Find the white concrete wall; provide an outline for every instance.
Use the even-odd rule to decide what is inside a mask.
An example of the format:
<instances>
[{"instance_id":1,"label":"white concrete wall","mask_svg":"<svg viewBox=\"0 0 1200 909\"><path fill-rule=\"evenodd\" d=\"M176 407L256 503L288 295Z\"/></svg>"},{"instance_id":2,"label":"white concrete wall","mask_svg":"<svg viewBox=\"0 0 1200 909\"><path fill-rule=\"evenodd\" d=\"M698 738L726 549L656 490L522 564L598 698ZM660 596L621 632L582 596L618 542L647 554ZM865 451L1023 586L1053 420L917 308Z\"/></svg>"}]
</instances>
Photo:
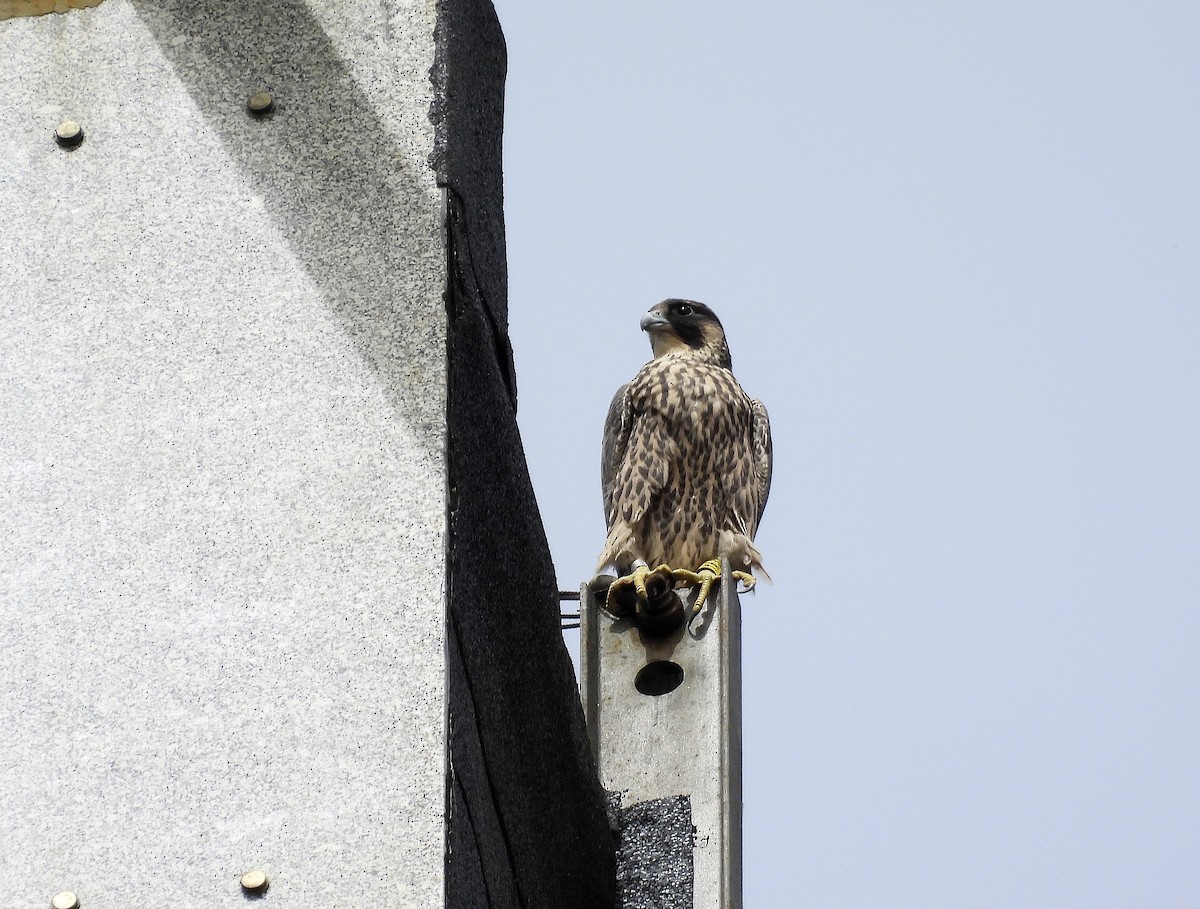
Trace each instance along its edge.
<instances>
[{"instance_id":1,"label":"white concrete wall","mask_svg":"<svg viewBox=\"0 0 1200 909\"><path fill-rule=\"evenodd\" d=\"M45 908L60 889L76 891L84 907L241 906L240 874L259 866L271 879L268 897L292 908L377 905L426 908L442 904L444 831L445 266L440 192L430 169L434 1L249 3L108 0L93 9L0 22L0 535L0 906ZM51 133L66 118L80 122L86 139L75 151L57 147ZM275 114L257 121L244 111L246 97L265 88L278 98Z\"/></svg>"}]
</instances>

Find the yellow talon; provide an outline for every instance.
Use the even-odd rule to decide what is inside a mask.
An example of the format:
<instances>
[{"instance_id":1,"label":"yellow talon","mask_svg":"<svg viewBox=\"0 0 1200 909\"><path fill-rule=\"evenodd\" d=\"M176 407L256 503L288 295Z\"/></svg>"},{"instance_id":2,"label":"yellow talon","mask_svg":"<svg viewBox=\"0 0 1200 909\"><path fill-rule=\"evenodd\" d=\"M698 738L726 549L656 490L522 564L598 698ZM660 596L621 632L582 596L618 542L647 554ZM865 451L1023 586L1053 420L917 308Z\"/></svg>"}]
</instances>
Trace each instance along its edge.
<instances>
[{"instance_id":1,"label":"yellow talon","mask_svg":"<svg viewBox=\"0 0 1200 909\"><path fill-rule=\"evenodd\" d=\"M733 577L744 585L742 592L749 592L754 589L756 582L756 578L750 573L738 570L731 571Z\"/></svg>"},{"instance_id":2,"label":"yellow talon","mask_svg":"<svg viewBox=\"0 0 1200 909\"><path fill-rule=\"evenodd\" d=\"M716 581L721 577L721 563L719 559L711 559L702 564L696 572L678 569L672 573L676 583L682 582L699 589L692 605L689 621L699 614ZM743 582L746 593L755 587L756 580L750 573L733 569L730 574L738 581Z\"/></svg>"}]
</instances>

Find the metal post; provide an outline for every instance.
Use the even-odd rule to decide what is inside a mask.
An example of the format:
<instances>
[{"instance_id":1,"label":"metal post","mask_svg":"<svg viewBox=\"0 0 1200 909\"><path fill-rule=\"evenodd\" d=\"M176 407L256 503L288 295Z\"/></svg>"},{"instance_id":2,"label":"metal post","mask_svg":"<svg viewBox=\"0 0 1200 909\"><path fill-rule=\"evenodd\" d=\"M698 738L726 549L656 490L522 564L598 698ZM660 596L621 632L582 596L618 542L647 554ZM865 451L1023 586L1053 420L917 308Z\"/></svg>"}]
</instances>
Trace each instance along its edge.
<instances>
[{"instance_id":1,"label":"metal post","mask_svg":"<svg viewBox=\"0 0 1200 909\"><path fill-rule=\"evenodd\" d=\"M603 787L619 797L618 826L620 830L618 873L622 909L665 906L698 909L741 909L741 704L740 607L735 583L721 583L695 621L662 637L649 636L627 619L616 620L596 607L589 587L581 592L583 702ZM690 825L673 822L681 810L690 812ZM690 842L665 842L680 831ZM722 561L723 578L730 578L729 564ZM668 890L680 898L663 902ZM691 900L683 898L683 889L691 889Z\"/></svg>"}]
</instances>

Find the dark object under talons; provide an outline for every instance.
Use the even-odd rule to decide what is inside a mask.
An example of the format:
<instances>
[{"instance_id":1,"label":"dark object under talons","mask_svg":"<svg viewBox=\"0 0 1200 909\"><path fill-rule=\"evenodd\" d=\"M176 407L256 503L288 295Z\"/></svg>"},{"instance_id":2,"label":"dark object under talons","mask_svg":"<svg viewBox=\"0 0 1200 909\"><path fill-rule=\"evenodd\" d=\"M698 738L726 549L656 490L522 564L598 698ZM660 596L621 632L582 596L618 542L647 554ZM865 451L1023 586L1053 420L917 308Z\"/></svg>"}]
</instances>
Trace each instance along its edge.
<instances>
[{"instance_id":1,"label":"dark object under talons","mask_svg":"<svg viewBox=\"0 0 1200 909\"><path fill-rule=\"evenodd\" d=\"M618 619L628 619L647 635L658 637L668 634L682 624L686 615L686 609L682 599L675 590L673 579L665 572L647 574L646 584L648 597L646 604L640 604L631 585L618 589L613 597L609 598L609 589L618 578L607 574L597 575L588 585L591 605Z\"/></svg>"},{"instance_id":2,"label":"dark object under talons","mask_svg":"<svg viewBox=\"0 0 1200 909\"><path fill-rule=\"evenodd\" d=\"M683 600L673 588L668 588L652 598L642 612L634 617L634 622L644 634L654 637L660 637L671 633L684 622L686 610Z\"/></svg>"},{"instance_id":3,"label":"dark object under talons","mask_svg":"<svg viewBox=\"0 0 1200 909\"><path fill-rule=\"evenodd\" d=\"M657 601L661 604L665 595L672 592L675 585L675 581L670 568L664 565L654 570L647 575L645 583L649 603L653 604ZM643 609L649 609L652 607L648 606Z\"/></svg>"}]
</instances>

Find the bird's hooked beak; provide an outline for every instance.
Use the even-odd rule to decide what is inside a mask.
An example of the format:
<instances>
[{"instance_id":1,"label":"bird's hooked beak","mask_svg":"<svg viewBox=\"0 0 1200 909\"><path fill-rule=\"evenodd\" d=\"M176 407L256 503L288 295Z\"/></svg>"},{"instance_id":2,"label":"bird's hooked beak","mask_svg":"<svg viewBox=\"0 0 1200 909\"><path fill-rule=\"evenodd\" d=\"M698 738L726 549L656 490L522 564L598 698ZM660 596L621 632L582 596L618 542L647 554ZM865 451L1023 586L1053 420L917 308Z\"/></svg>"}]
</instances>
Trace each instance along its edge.
<instances>
[{"instance_id":1,"label":"bird's hooked beak","mask_svg":"<svg viewBox=\"0 0 1200 909\"><path fill-rule=\"evenodd\" d=\"M669 325L668 321L657 307L645 313L640 322L640 326L643 331L651 332Z\"/></svg>"}]
</instances>

